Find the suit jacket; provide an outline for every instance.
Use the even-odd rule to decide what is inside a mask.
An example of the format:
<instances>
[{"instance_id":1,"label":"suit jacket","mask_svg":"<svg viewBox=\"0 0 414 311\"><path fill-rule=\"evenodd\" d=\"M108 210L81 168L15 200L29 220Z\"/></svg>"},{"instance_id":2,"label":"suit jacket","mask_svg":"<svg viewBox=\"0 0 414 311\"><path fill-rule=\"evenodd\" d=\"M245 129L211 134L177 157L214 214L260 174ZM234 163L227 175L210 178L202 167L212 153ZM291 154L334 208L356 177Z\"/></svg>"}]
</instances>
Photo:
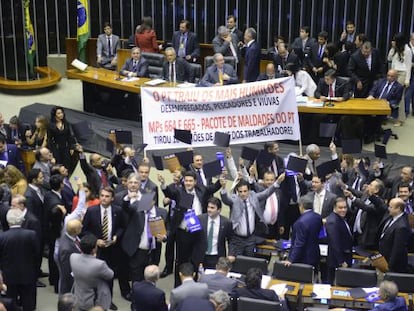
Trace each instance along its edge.
<instances>
[{"instance_id":1,"label":"suit jacket","mask_svg":"<svg viewBox=\"0 0 414 311\"><path fill-rule=\"evenodd\" d=\"M86 158L82 157L79 159L81 168L85 175L88 183L91 187L92 192L97 195L102 185L102 183L100 175L99 175L97 170L88 163L87 164ZM117 180L116 176L109 176L104 168L103 170L102 168L102 172L106 177L109 185L116 184Z\"/></svg>"},{"instance_id":2,"label":"suit jacket","mask_svg":"<svg viewBox=\"0 0 414 311\"><path fill-rule=\"evenodd\" d=\"M51 191L49 191L45 194L44 201L45 216L46 230L45 235L49 237L53 241L59 238L61 233L64 216L61 210L56 205L64 205L63 199L59 198L57 194Z\"/></svg>"},{"instance_id":3,"label":"suit jacket","mask_svg":"<svg viewBox=\"0 0 414 311\"><path fill-rule=\"evenodd\" d=\"M399 103L402 97L404 88L398 81L394 81L389 91L388 91L385 96L386 89L383 94L382 98L387 100L392 108L396 109L399 105ZM388 81L384 78L378 81L378 82L374 84L373 88L370 90L369 95L371 95L376 98L380 98L382 92Z\"/></svg>"},{"instance_id":4,"label":"suit jacket","mask_svg":"<svg viewBox=\"0 0 414 311\"><path fill-rule=\"evenodd\" d=\"M101 208L99 204L94 206L90 207L87 210L83 220L82 235L93 234L98 239L102 238ZM124 230L124 220L121 207L115 205L111 205L112 226L111 231L111 235L110 240L113 236L117 236L118 243L122 237Z\"/></svg>"},{"instance_id":5,"label":"suit jacket","mask_svg":"<svg viewBox=\"0 0 414 311\"><path fill-rule=\"evenodd\" d=\"M187 35L187 39L185 47L185 54L186 56L191 55L191 59L198 59L200 56L200 48L198 38L196 34L192 32L188 31ZM172 45L176 52L177 56L178 56L179 47L180 43L181 32L180 31L176 31L173 35L172 40Z\"/></svg>"},{"instance_id":6,"label":"suit jacket","mask_svg":"<svg viewBox=\"0 0 414 311\"><path fill-rule=\"evenodd\" d=\"M63 294L66 293L71 292L73 284L73 277L71 274L70 258L71 254L75 253L80 254L81 252L79 247L75 243L68 235L67 233L63 233L59 240L59 247L57 257L57 264L59 268L59 294Z\"/></svg>"},{"instance_id":7,"label":"suit jacket","mask_svg":"<svg viewBox=\"0 0 414 311\"><path fill-rule=\"evenodd\" d=\"M132 289L131 302L131 311L167 311L168 309L166 302L165 295L164 291L158 288L152 283L148 281L143 281L139 282L134 282Z\"/></svg>"},{"instance_id":8,"label":"suit jacket","mask_svg":"<svg viewBox=\"0 0 414 311\"><path fill-rule=\"evenodd\" d=\"M236 229L240 223L244 209L244 203L237 194L232 194L234 195L229 196L227 192L221 194L222 202L230 206L230 219L232 223L234 229ZM263 211L260 206L260 201L266 200L272 193L276 191L276 187L272 186L261 192L257 193L252 191L250 191L248 198L250 204L254 209L256 214L261 222L264 222Z\"/></svg>"},{"instance_id":9,"label":"suit jacket","mask_svg":"<svg viewBox=\"0 0 414 311\"><path fill-rule=\"evenodd\" d=\"M289 261L293 263L303 263L315 266L317 266L320 258L319 241L319 234L322 227L322 219L320 215L310 210L309 211L305 211L293 225L291 241L292 245L289 255Z\"/></svg>"},{"instance_id":10,"label":"suit jacket","mask_svg":"<svg viewBox=\"0 0 414 311\"><path fill-rule=\"evenodd\" d=\"M98 37L97 42L97 46L96 55L102 57L102 64L104 65L111 62L113 58L117 58L117 51L119 50L120 46L120 40L119 36L112 34L111 47L111 57L109 57L108 50L108 44L107 35L105 34L100 34Z\"/></svg>"},{"instance_id":11,"label":"suit jacket","mask_svg":"<svg viewBox=\"0 0 414 311\"><path fill-rule=\"evenodd\" d=\"M260 62L261 52L259 44L255 41L248 47L246 47L244 58L244 72L243 76L245 81L247 82L251 82L256 81L257 78L260 72L259 73L260 67Z\"/></svg>"},{"instance_id":12,"label":"suit jacket","mask_svg":"<svg viewBox=\"0 0 414 311\"><path fill-rule=\"evenodd\" d=\"M384 302L384 303L379 304L372 309L374 311L403 311L407 310L407 306L404 297L397 297L393 300Z\"/></svg>"},{"instance_id":13,"label":"suit jacket","mask_svg":"<svg viewBox=\"0 0 414 311\"><path fill-rule=\"evenodd\" d=\"M176 79L177 82L182 82L186 81L190 82L194 82L194 74L188 62L181 58L177 57L175 61ZM164 80L169 81L170 75L170 63L166 60L163 64L163 76ZM171 75L171 79L173 79L172 76L172 72Z\"/></svg>"},{"instance_id":14,"label":"suit jacket","mask_svg":"<svg viewBox=\"0 0 414 311\"><path fill-rule=\"evenodd\" d=\"M127 214L129 220L127 225L125 231L121 244L123 251L129 256L133 256L138 249L140 244L141 236L145 227L145 211L138 211L140 201L136 201L132 204L128 201L122 201L122 208L125 214ZM161 216L165 224L167 221L167 210L157 207L155 208L157 216ZM157 248L161 247L160 243L157 242Z\"/></svg>"},{"instance_id":15,"label":"suit jacket","mask_svg":"<svg viewBox=\"0 0 414 311\"><path fill-rule=\"evenodd\" d=\"M222 290L230 294L237 286L238 284L237 280L228 277L222 274L222 273L217 272L214 274L202 274L199 280L199 283L204 283L208 285L209 293L212 293L218 290Z\"/></svg>"},{"instance_id":16,"label":"suit jacket","mask_svg":"<svg viewBox=\"0 0 414 311\"><path fill-rule=\"evenodd\" d=\"M375 249L377 246L377 238L378 228L381 221L385 213L386 213L387 207L385 203L381 197L373 195L374 196L368 196L367 193L364 193L361 198L357 198L352 202L351 209L353 212L353 220L354 220L351 224L351 228L353 228L358 209L362 209L361 221L362 233L358 240L358 244L362 247L370 249Z\"/></svg>"},{"instance_id":17,"label":"suit jacket","mask_svg":"<svg viewBox=\"0 0 414 311\"><path fill-rule=\"evenodd\" d=\"M37 263L38 257L40 253L40 248L35 231L18 227L13 227L8 230L0 234L0 266L2 270L5 284L17 284L24 285L33 284L34 287L37 277L38 270Z\"/></svg>"},{"instance_id":18,"label":"suit jacket","mask_svg":"<svg viewBox=\"0 0 414 311\"><path fill-rule=\"evenodd\" d=\"M148 179L146 183L144 188L140 190L143 193L151 193L151 192L155 193L155 206L158 206L158 187L152 180Z\"/></svg>"},{"instance_id":19,"label":"suit jacket","mask_svg":"<svg viewBox=\"0 0 414 311\"><path fill-rule=\"evenodd\" d=\"M327 218L325 226L327 234L328 242L328 256L327 261L328 267L335 268L341 266L345 261L350 267L352 264L352 256L353 236L351 231L347 227L345 222L346 220L341 218L338 214L332 212Z\"/></svg>"},{"instance_id":20,"label":"suit jacket","mask_svg":"<svg viewBox=\"0 0 414 311\"><path fill-rule=\"evenodd\" d=\"M306 42L304 47L302 41L300 37L296 37L298 38L295 38L291 46L295 53L299 58L300 61L303 65L304 60L309 56L312 46L316 43L316 39L309 37Z\"/></svg>"},{"instance_id":21,"label":"suit jacket","mask_svg":"<svg viewBox=\"0 0 414 311\"><path fill-rule=\"evenodd\" d=\"M286 65L289 63L295 63L293 64L299 65L299 60L298 56L293 52L289 52L287 57L286 59L282 59L282 57L278 54L274 56L273 61L275 68L277 71L286 70Z\"/></svg>"},{"instance_id":22,"label":"suit jacket","mask_svg":"<svg viewBox=\"0 0 414 311\"><path fill-rule=\"evenodd\" d=\"M197 311L215 311L216 309L215 307L210 300L202 298L194 297L187 297L181 301L175 309L177 311L193 311L196 305Z\"/></svg>"},{"instance_id":23,"label":"suit jacket","mask_svg":"<svg viewBox=\"0 0 414 311\"><path fill-rule=\"evenodd\" d=\"M220 215L220 224L218 238L218 246L217 244L218 252L218 257L226 257L226 241L228 242L233 234L232 225L228 218L224 217L225 216ZM200 221L202 228L202 235L200 236L201 240L197 245L201 248L199 250L200 262L203 262L204 257L206 253L208 245L207 240L209 224L208 223L208 214L203 214L198 217Z\"/></svg>"},{"instance_id":24,"label":"suit jacket","mask_svg":"<svg viewBox=\"0 0 414 311\"><path fill-rule=\"evenodd\" d=\"M224 40L218 35L216 35L213 39L212 41L214 53L220 53L224 56L234 56L232 52L230 47L230 43ZM240 60L240 51L238 47L238 42L239 42L236 34L231 34L232 39L231 42L233 46L236 53L237 59Z\"/></svg>"},{"instance_id":25,"label":"suit jacket","mask_svg":"<svg viewBox=\"0 0 414 311\"><path fill-rule=\"evenodd\" d=\"M350 56L348 67L348 72L352 79L354 83L361 81L363 86L362 90L355 90L355 97L360 97L364 98L368 96L369 91L372 87L373 83L376 79L380 78L383 73L384 69L383 63L380 56L378 49L372 49L372 54L371 71L368 66L365 58L362 54L360 48Z\"/></svg>"},{"instance_id":26,"label":"suit jacket","mask_svg":"<svg viewBox=\"0 0 414 311\"><path fill-rule=\"evenodd\" d=\"M196 281L190 280L186 280L179 286L175 288L171 291L170 300L170 311L174 311L176 307L184 298L189 297L197 297L201 298L208 299L209 293L207 284L199 283L194 282Z\"/></svg>"},{"instance_id":27,"label":"suit jacket","mask_svg":"<svg viewBox=\"0 0 414 311\"><path fill-rule=\"evenodd\" d=\"M113 279L114 273L103 260L98 259L91 255L74 253L70 255L70 264L74 279L74 294L77 300L78 306L80 309L87 310L96 305L100 305L105 309L109 309L111 302L111 293L108 285L108 281Z\"/></svg>"},{"instance_id":28,"label":"suit jacket","mask_svg":"<svg viewBox=\"0 0 414 311\"><path fill-rule=\"evenodd\" d=\"M307 67L310 72L314 66L315 67L318 68L323 66L323 61L322 63L323 56L321 57L319 57L319 53L320 45L315 41L311 46L309 50L305 61L306 65L306 69ZM325 44L324 50L326 49L326 45Z\"/></svg>"},{"instance_id":29,"label":"suit jacket","mask_svg":"<svg viewBox=\"0 0 414 311\"><path fill-rule=\"evenodd\" d=\"M325 191L324 201L323 201L322 205L321 216L323 219L329 216L333 209L337 196L334 194L328 191ZM309 198L312 198L313 201L315 197L315 192L313 191L311 192L310 193Z\"/></svg>"},{"instance_id":30,"label":"suit jacket","mask_svg":"<svg viewBox=\"0 0 414 311\"><path fill-rule=\"evenodd\" d=\"M171 184L164 189L163 188L164 195L177 202L174 212L171 218L171 222L170 227L171 232L175 232L178 227L184 218L184 215L191 206L182 206L180 200L186 190L182 187L178 187L177 188L175 184ZM196 185L195 190L197 196L201 204L202 209L202 213L207 213L207 201L214 193L220 189L220 185L219 180L217 182L206 187L202 186Z\"/></svg>"},{"instance_id":31,"label":"suit jacket","mask_svg":"<svg viewBox=\"0 0 414 311\"><path fill-rule=\"evenodd\" d=\"M279 298L278 297L274 291L270 289L254 288L240 287L242 288L236 288L231 294L232 298L245 297L255 299L265 300L270 301L276 302L280 302ZM286 301L283 301L281 310L284 311L289 311Z\"/></svg>"},{"instance_id":32,"label":"suit jacket","mask_svg":"<svg viewBox=\"0 0 414 311\"><path fill-rule=\"evenodd\" d=\"M19 169L23 174L25 174L25 170L23 162L19 151L16 145L12 144L7 144L7 148L6 152L0 153L0 160L5 161L7 161L7 165L12 165Z\"/></svg>"},{"instance_id":33,"label":"suit jacket","mask_svg":"<svg viewBox=\"0 0 414 311\"><path fill-rule=\"evenodd\" d=\"M44 222L44 205L43 203L37 194L35 190L28 186L24 196L25 196L26 200L26 206L29 211L35 215L40 222L40 223L43 229L45 225Z\"/></svg>"},{"instance_id":34,"label":"suit jacket","mask_svg":"<svg viewBox=\"0 0 414 311\"><path fill-rule=\"evenodd\" d=\"M408 222L408 218L406 213L401 216L387 228L385 230L383 236L381 234L390 217L385 218L382 222L380 226L378 233L380 235L379 240L379 249L380 253L384 256L388 263L389 271L394 272L398 272L402 273L407 272L408 260L408 253L407 246L409 238L411 234L411 230L410 226Z\"/></svg>"},{"instance_id":35,"label":"suit jacket","mask_svg":"<svg viewBox=\"0 0 414 311\"><path fill-rule=\"evenodd\" d=\"M351 97L351 84L346 81L340 78L336 78L335 88L334 93L334 97L343 97L345 101ZM329 85L327 84L326 83L324 79L320 79L318 83L317 88L314 94L316 98L320 98L322 96L328 97L329 93Z\"/></svg>"},{"instance_id":36,"label":"suit jacket","mask_svg":"<svg viewBox=\"0 0 414 311\"><path fill-rule=\"evenodd\" d=\"M128 75L125 71L137 73L137 77L148 77L149 73L148 69L149 65L147 61L146 61L144 57L140 57L135 69L133 68L134 60L131 58L128 59L123 66L119 72L123 75Z\"/></svg>"},{"instance_id":37,"label":"suit jacket","mask_svg":"<svg viewBox=\"0 0 414 311\"><path fill-rule=\"evenodd\" d=\"M200 82L200 86L212 86L215 84L219 82L219 71L217 67L218 66L214 64L207 68L207 69L205 73ZM231 65L227 64L223 64L223 73L224 73L230 76L230 80L223 80L223 84L226 85L231 84L235 84L239 82L238 79L237 75L234 69Z\"/></svg>"}]
</instances>

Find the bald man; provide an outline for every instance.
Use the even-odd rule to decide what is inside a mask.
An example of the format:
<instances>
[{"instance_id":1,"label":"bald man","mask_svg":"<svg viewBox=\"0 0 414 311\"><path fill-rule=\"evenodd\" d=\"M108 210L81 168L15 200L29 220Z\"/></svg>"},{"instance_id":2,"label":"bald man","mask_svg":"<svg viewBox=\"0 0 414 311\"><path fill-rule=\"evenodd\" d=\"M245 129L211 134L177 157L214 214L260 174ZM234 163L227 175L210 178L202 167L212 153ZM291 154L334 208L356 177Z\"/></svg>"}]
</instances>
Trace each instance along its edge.
<instances>
[{"instance_id":1,"label":"bald man","mask_svg":"<svg viewBox=\"0 0 414 311\"><path fill-rule=\"evenodd\" d=\"M58 241L59 247L57 255L55 259L59 270L59 286L58 290L60 295L71 292L73 284L73 278L71 274L71 269L70 262L69 258L72 253L81 253L79 245L79 235L82 229L82 223L76 219L72 219L67 222L66 227L66 232L62 234Z\"/></svg>"},{"instance_id":2,"label":"bald man","mask_svg":"<svg viewBox=\"0 0 414 311\"><path fill-rule=\"evenodd\" d=\"M160 273L158 266L154 265L148 265L144 270L144 281L134 283L132 291L132 299L131 310L136 311L152 310L157 311L167 311L168 309L165 298L165 293L160 289L156 287L156 283L159 279Z\"/></svg>"}]
</instances>

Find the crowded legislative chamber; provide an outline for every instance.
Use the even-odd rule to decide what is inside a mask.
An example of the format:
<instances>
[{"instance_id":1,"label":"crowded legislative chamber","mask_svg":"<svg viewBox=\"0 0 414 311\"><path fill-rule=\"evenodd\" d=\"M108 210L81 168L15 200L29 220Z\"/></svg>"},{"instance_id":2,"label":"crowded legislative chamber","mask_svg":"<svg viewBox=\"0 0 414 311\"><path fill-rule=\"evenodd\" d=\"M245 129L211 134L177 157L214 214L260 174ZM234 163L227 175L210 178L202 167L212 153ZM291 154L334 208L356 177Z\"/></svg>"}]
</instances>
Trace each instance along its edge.
<instances>
[{"instance_id":1,"label":"crowded legislative chamber","mask_svg":"<svg viewBox=\"0 0 414 311\"><path fill-rule=\"evenodd\" d=\"M409 0L384 1L298 0L172 0L140 1L130 0L22 1L12 0L0 2L0 310L47 311L129 310L138 311L236 311L405 310L414 310L414 148L412 137L414 125L414 2Z\"/></svg>"}]
</instances>

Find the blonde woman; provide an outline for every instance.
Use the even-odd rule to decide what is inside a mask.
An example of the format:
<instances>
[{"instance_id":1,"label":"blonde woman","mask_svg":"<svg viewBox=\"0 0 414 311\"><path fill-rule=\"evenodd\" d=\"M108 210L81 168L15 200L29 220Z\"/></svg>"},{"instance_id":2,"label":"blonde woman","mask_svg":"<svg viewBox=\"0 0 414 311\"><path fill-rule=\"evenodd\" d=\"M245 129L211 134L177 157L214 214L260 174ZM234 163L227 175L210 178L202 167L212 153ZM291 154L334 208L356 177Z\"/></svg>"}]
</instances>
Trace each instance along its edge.
<instances>
[{"instance_id":1,"label":"blonde woman","mask_svg":"<svg viewBox=\"0 0 414 311\"><path fill-rule=\"evenodd\" d=\"M22 172L14 166L12 165L7 165L5 171L5 180L9 187L10 187L12 195L21 194L19 195L24 195L28 186L27 182Z\"/></svg>"},{"instance_id":2,"label":"blonde woman","mask_svg":"<svg viewBox=\"0 0 414 311\"><path fill-rule=\"evenodd\" d=\"M35 124L35 129L32 135L30 132L27 136L26 134L26 139L29 146L35 147L37 149L43 147L47 147L48 141L48 135L47 135L49 124L48 120L45 116L41 115L40 115L36 117Z\"/></svg>"},{"instance_id":3,"label":"blonde woman","mask_svg":"<svg viewBox=\"0 0 414 311\"><path fill-rule=\"evenodd\" d=\"M388 60L391 64L391 69L395 69L398 73L398 82L406 88L410 85L411 74L412 64L412 54L410 48L406 44L405 36L401 33L397 33L394 37L391 46L391 48L388 54ZM405 118L405 110L404 95L403 95L399 105L399 118L396 120L394 120L394 126L401 126Z\"/></svg>"}]
</instances>

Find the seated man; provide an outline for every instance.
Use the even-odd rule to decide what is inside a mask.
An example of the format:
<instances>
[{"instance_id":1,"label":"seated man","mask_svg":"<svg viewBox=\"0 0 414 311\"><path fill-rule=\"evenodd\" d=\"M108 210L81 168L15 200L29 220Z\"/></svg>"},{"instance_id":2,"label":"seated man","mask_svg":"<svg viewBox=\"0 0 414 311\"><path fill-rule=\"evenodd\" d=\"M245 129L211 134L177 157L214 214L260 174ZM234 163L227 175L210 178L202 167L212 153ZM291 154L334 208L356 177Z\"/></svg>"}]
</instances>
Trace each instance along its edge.
<instances>
[{"instance_id":1,"label":"seated man","mask_svg":"<svg viewBox=\"0 0 414 311\"><path fill-rule=\"evenodd\" d=\"M257 81L272 79L281 77L281 75L280 74L275 72L275 67L273 63L268 63L266 66L266 68L265 73L262 73L258 76Z\"/></svg>"},{"instance_id":2,"label":"seated man","mask_svg":"<svg viewBox=\"0 0 414 311\"><path fill-rule=\"evenodd\" d=\"M398 297L398 287L394 282L390 281L383 281L380 285L379 291L379 295L384 302L384 303L379 304L372 309L374 311L388 311L407 310L407 306L404 297Z\"/></svg>"},{"instance_id":3,"label":"seated man","mask_svg":"<svg viewBox=\"0 0 414 311\"><path fill-rule=\"evenodd\" d=\"M239 82L237 77L236 72L232 66L228 64L225 64L224 58L221 53L217 53L213 55L214 64L208 67L201 81L200 82L200 86L218 86L230 84L235 84Z\"/></svg>"},{"instance_id":4,"label":"seated man","mask_svg":"<svg viewBox=\"0 0 414 311\"><path fill-rule=\"evenodd\" d=\"M148 69L149 65L147 61L141 56L141 52L139 47L134 47L131 51L131 58L128 59L123 66L120 71L120 74L125 76L132 77L148 77Z\"/></svg>"},{"instance_id":5,"label":"seated man","mask_svg":"<svg viewBox=\"0 0 414 311\"><path fill-rule=\"evenodd\" d=\"M163 65L163 79L170 82L185 82L183 81L193 82L194 78L193 71L190 66L189 63L182 58L177 58L174 48L170 47L165 50L166 60Z\"/></svg>"},{"instance_id":6,"label":"seated man","mask_svg":"<svg viewBox=\"0 0 414 311\"><path fill-rule=\"evenodd\" d=\"M289 52L289 51L287 47L284 43L278 45L278 54L274 56L273 62L277 72L282 73L287 69L286 67L288 63L292 63L298 65L299 65L299 59L297 55L293 52Z\"/></svg>"},{"instance_id":7,"label":"seated man","mask_svg":"<svg viewBox=\"0 0 414 311\"><path fill-rule=\"evenodd\" d=\"M341 78L337 78L335 70L331 69L324 74L324 79L320 79L315 92L314 96L321 99L323 101L343 101L348 100L351 96L351 87L349 83Z\"/></svg>"},{"instance_id":8,"label":"seated man","mask_svg":"<svg viewBox=\"0 0 414 311\"><path fill-rule=\"evenodd\" d=\"M208 286L209 292L212 293L218 290L222 290L228 293L232 292L237 286L237 280L227 277L227 275L231 268L231 263L228 258L224 257L220 257L216 265L216 274L202 274L199 280L200 283L206 283Z\"/></svg>"},{"instance_id":9,"label":"seated man","mask_svg":"<svg viewBox=\"0 0 414 311\"><path fill-rule=\"evenodd\" d=\"M120 47L120 40L119 36L112 34L112 26L108 23L104 23L104 34L100 34L98 37L96 55L97 53L97 62L98 66L103 67L107 69L114 70L116 69L117 61L117 52Z\"/></svg>"}]
</instances>

